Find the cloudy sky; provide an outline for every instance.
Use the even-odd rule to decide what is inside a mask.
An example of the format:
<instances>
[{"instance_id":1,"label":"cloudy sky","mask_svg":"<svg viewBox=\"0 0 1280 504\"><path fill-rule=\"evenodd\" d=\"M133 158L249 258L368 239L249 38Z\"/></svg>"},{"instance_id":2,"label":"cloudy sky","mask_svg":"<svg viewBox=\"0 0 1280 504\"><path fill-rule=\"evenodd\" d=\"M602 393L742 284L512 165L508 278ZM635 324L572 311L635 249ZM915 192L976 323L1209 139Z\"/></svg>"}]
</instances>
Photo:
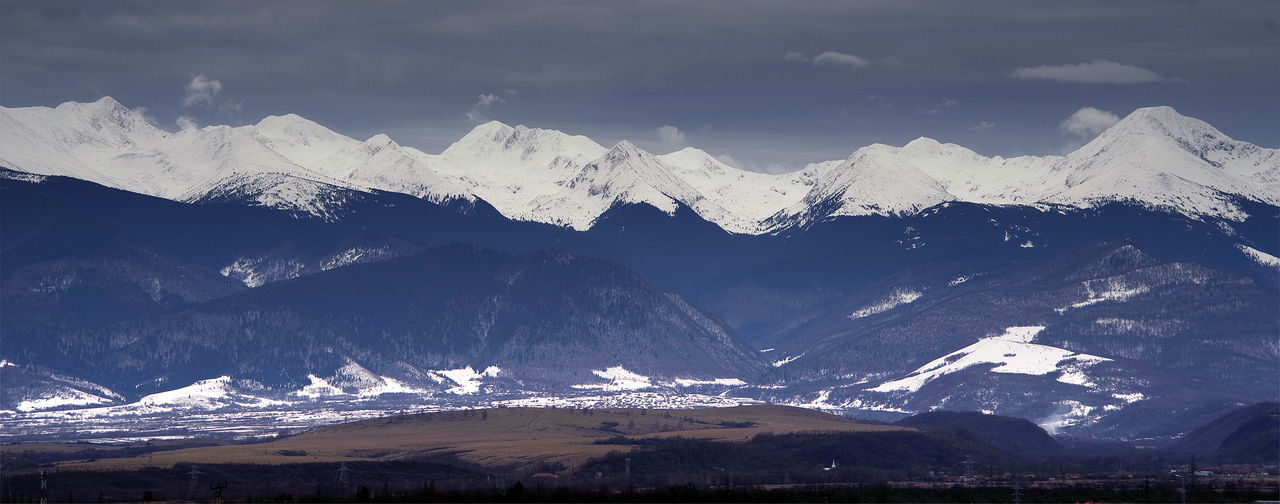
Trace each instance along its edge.
<instances>
[{"instance_id":1,"label":"cloudy sky","mask_svg":"<svg viewBox=\"0 0 1280 504\"><path fill-rule=\"evenodd\" d=\"M921 135L958 143L988 155L1055 154L1077 145L1137 107L1169 104L1184 114L1204 119L1233 137L1271 147L1280 147L1280 2L913 2L909 1L805 2L706 1L702 2L31 2L0 2L0 105L12 107L90 101L109 94L129 107L142 107L161 126L253 123L268 114L298 113L360 140L383 131L405 144L437 153L480 121L496 120L585 134L608 146L624 137L658 154L691 144L750 169L776 171L796 168L808 162L845 157L857 147L876 142L900 145Z\"/></svg>"}]
</instances>

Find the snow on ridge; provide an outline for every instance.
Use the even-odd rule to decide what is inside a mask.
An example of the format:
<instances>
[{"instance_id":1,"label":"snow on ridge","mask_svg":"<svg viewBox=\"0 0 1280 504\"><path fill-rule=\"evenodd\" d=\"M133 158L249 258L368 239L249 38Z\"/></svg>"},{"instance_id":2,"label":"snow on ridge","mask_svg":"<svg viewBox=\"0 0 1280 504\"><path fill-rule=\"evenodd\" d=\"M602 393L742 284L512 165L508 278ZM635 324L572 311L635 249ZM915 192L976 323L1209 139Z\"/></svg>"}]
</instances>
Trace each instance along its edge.
<instances>
[{"instance_id":1,"label":"snow on ridge","mask_svg":"<svg viewBox=\"0 0 1280 504\"><path fill-rule=\"evenodd\" d=\"M913 289L899 288L894 290L891 294L879 302L856 310L849 315L848 318L854 320L886 312L905 304L911 303L922 297L922 292Z\"/></svg>"},{"instance_id":2,"label":"snow on ridge","mask_svg":"<svg viewBox=\"0 0 1280 504\"><path fill-rule=\"evenodd\" d=\"M5 179L33 183L43 183L49 177L32 173L8 170L0 171L0 179ZM13 165L0 157L0 167L7 167Z\"/></svg>"},{"instance_id":3,"label":"snow on ridge","mask_svg":"<svg viewBox=\"0 0 1280 504\"><path fill-rule=\"evenodd\" d=\"M1235 246L1251 259L1260 265L1280 270L1280 257L1275 256L1251 247L1241 244Z\"/></svg>"},{"instance_id":4,"label":"snow on ridge","mask_svg":"<svg viewBox=\"0 0 1280 504\"><path fill-rule=\"evenodd\" d=\"M249 288L256 288L273 281L284 279L291 279L299 277L306 266L296 260L290 259L280 262L273 262L265 258L253 258L243 257L238 259L231 264L223 267L219 272L223 277L234 279L239 281Z\"/></svg>"},{"instance_id":5,"label":"snow on ridge","mask_svg":"<svg viewBox=\"0 0 1280 504\"><path fill-rule=\"evenodd\" d=\"M389 247L354 247L333 255L322 260L320 266L321 270L325 271L380 258L386 257L390 252Z\"/></svg>"},{"instance_id":6,"label":"snow on ridge","mask_svg":"<svg viewBox=\"0 0 1280 504\"><path fill-rule=\"evenodd\" d=\"M200 380L190 385L176 389L152 394L143 397L135 404L140 407L151 409L216 409L229 406L255 408L260 408L285 404L285 402L241 393L237 391L231 377L226 375L215 378Z\"/></svg>"},{"instance_id":7,"label":"snow on ridge","mask_svg":"<svg viewBox=\"0 0 1280 504\"><path fill-rule=\"evenodd\" d=\"M362 366L353 360L348 359L347 364L338 370L334 377L335 380L342 380L333 386L342 389L355 389L355 395L364 398L372 398L387 394L430 394L428 390L412 387L394 378L379 375Z\"/></svg>"},{"instance_id":8,"label":"snow on ridge","mask_svg":"<svg viewBox=\"0 0 1280 504\"><path fill-rule=\"evenodd\" d=\"M885 382L867 390L877 392L916 392L928 383L940 377L961 371L973 366L996 364L988 371L996 373L1042 375L1058 372L1060 382L1085 386L1092 386L1083 370L1091 365L1112 359L1086 354L1078 353L1055 347L1030 343L1044 328L1044 326L1015 326L1007 328L1003 334L982 339L966 347L929 362L902 378Z\"/></svg>"},{"instance_id":9,"label":"snow on ridge","mask_svg":"<svg viewBox=\"0 0 1280 504\"><path fill-rule=\"evenodd\" d=\"M776 368L783 366L803 357L806 353L802 353L794 356L788 356L776 361L772 362L771 365Z\"/></svg>"},{"instance_id":10,"label":"snow on ridge","mask_svg":"<svg viewBox=\"0 0 1280 504\"><path fill-rule=\"evenodd\" d=\"M1054 308L1057 313L1062 314L1069 310L1081 308L1106 301L1121 302L1126 301L1132 297L1146 293L1151 289L1144 285L1129 285L1118 279L1085 280L1082 284L1087 294L1087 298L1060 308Z\"/></svg>"}]
</instances>

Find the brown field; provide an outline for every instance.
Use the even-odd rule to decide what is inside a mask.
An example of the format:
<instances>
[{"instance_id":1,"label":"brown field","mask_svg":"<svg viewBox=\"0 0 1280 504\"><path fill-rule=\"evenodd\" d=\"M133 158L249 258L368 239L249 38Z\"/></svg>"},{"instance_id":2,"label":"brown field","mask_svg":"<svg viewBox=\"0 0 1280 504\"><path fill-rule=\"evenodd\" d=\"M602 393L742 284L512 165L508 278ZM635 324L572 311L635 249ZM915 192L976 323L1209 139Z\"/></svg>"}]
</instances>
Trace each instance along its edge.
<instances>
[{"instance_id":1,"label":"brown field","mask_svg":"<svg viewBox=\"0 0 1280 504\"><path fill-rule=\"evenodd\" d=\"M630 449L625 445L593 443L598 440L619 436L635 438L677 436L741 443L760 433L831 432L865 432L909 429L888 425L862 423L811 410L780 406L744 406L740 407L687 410L602 409L598 410L507 408L446 412L379 418L315 429L289 438L255 444L211 446L153 452L151 456L62 461L57 464L62 470L132 470L147 466L170 467L182 463L213 464L287 464L316 462L385 461L413 458L436 454L453 454L463 460L491 467L526 467L540 463L559 463L571 468L612 451ZM33 445L10 445L4 450L39 449ZM39 444L59 451L55 444Z\"/></svg>"}]
</instances>

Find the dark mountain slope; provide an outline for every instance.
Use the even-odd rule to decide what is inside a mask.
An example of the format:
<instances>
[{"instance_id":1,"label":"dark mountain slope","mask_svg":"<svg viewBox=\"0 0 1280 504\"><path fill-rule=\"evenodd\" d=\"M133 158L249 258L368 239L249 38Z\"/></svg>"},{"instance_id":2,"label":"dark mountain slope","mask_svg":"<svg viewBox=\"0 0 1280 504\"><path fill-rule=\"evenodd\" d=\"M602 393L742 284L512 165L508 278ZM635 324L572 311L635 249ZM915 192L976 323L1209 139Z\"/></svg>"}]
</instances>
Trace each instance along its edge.
<instances>
[{"instance_id":1,"label":"dark mountain slope","mask_svg":"<svg viewBox=\"0 0 1280 504\"><path fill-rule=\"evenodd\" d=\"M80 215L52 222L17 239L0 251L0 306L4 313L4 333L6 340L33 338L62 331L101 327L228 294L244 288L207 269L155 251L133 240L111 227L91 218Z\"/></svg>"},{"instance_id":2,"label":"dark mountain slope","mask_svg":"<svg viewBox=\"0 0 1280 504\"><path fill-rule=\"evenodd\" d=\"M977 412L938 411L922 413L900 420L896 424L915 428L929 432L937 432L950 433L960 438L995 446L1006 451L1025 454L1041 454L1059 452L1063 448L1050 437L1046 431L1025 419L984 414Z\"/></svg>"},{"instance_id":3,"label":"dark mountain slope","mask_svg":"<svg viewBox=\"0 0 1280 504\"><path fill-rule=\"evenodd\" d=\"M1173 451L1206 455L1217 461L1275 463L1280 461L1280 404L1273 402L1263 402L1234 409L1192 431L1169 448Z\"/></svg>"},{"instance_id":4,"label":"dark mountain slope","mask_svg":"<svg viewBox=\"0 0 1280 504\"><path fill-rule=\"evenodd\" d=\"M304 384L309 372L325 376L352 359L380 374L407 368L420 370L497 365L516 379L530 379L529 387L538 388L599 381L590 371L618 365L649 376L750 377L760 372L756 355L715 322L674 295L663 292L634 273L614 265L561 252L549 251L514 256L469 246L449 246L413 256L328 271L126 323L104 330L61 335L53 346L62 350L41 353L45 343L23 339L6 344L5 351L34 353L57 369L85 369L84 377L121 390L166 375L173 384L224 374L276 384Z\"/></svg>"}]
</instances>

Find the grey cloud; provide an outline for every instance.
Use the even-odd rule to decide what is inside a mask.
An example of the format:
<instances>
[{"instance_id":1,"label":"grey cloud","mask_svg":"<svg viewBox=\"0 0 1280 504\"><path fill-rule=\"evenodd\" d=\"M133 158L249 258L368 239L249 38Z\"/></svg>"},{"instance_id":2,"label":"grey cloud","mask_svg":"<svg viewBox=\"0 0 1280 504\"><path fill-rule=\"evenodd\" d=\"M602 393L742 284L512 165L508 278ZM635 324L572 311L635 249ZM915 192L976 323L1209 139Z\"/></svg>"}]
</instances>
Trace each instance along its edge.
<instances>
[{"instance_id":1,"label":"grey cloud","mask_svg":"<svg viewBox=\"0 0 1280 504\"><path fill-rule=\"evenodd\" d=\"M1078 83L1129 84L1161 82L1172 80L1145 68L1098 59L1086 63L1038 66L1017 68L1010 74L1014 78L1026 80L1039 79Z\"/></svg>"},{"instance_id":2,"label":"grey cloud","mask_svg":"<svg viewBox=\"0 0 1280 504\"><path fill-rule=\"evenodd\" d=\"M190 82L186 85L184 97L182 103L184 107L190 107L199 105L210 106L214 103L214 99L222 90L222 85L220 81L208 78L202 74L193 75Z\"/></svg>"},{"instance_id":3,"label":"grey cloud","mask_svg":"<svg viewBox=\"0 0 1280 504\"><path fill-rule=\"evenodd\" d=\"M813 64L816 66L823 66L842 67L855 69L868 67L870 63L866 60L855 55L833 51L826 51L813 58Z\"/></svg>"}]
</instances>

